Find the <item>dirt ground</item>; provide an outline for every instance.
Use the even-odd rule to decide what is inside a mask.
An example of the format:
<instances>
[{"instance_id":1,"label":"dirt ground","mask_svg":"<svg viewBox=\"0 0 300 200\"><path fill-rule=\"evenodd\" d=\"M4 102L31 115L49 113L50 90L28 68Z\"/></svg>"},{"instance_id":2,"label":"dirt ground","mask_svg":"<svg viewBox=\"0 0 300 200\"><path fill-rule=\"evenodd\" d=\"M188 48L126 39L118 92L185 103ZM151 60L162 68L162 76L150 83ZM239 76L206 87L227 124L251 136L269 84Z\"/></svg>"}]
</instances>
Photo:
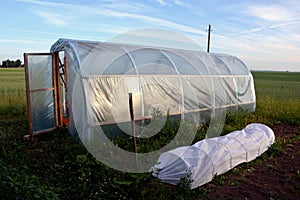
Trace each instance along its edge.
<instances>
[{"instance_id":1,"label":"dirt ground","mask_svg":"<svg viewBox=\"0 0 300 200\"><path fill-rule=\"evenodd\" d=\"M232 173L227 176L226 177L223 184L219 184L215 182L209 183L202 187L207 191L206 199L281 199L300 199L300 140L291 140L297 133L298 137L300 133L300 127L281 124L277 125L271 126L275 134L276 142L280 141L283 142L283 150L281 154L267 159L266 161L260 162L244 172L240 173Z\"/></svg>"}]
</instances>

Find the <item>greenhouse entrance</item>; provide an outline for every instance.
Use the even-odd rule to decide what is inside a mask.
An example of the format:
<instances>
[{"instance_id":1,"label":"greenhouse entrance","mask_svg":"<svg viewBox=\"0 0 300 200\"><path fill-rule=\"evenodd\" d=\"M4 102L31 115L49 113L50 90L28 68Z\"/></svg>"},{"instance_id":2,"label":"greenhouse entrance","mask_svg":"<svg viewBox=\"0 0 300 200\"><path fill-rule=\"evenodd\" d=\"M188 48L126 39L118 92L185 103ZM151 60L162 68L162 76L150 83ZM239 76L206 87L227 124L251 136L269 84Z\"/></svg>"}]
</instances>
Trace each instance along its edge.
<instances>
[{"instance_id":1,"label":"greenhouse entrance","mask_svg":"<svg viewBox=\"0 0 300 200\"><path fill-rule=\"evenodd\" d=\"M64 57L63 52L56 52L52 53L24 53L25 72L26 84L27 105L29 125L29 135L26 135L25 138L32 138L33 136L52 131L58 127L63 125L63 118L66 114L65 87L66 74Z\"/></svg>"}]
</instances>

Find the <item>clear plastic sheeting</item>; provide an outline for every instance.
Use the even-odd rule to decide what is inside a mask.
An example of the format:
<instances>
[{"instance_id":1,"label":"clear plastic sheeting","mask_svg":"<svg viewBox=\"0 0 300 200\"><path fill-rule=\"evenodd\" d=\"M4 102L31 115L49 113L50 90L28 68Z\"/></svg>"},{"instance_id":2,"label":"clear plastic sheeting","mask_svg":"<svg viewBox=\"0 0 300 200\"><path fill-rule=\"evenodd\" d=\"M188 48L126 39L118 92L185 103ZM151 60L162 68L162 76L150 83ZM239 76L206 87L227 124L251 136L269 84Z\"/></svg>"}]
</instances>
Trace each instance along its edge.
<instances>
[{"instance_id":1,"label":"clear plastic sheeting","mask_svg":"<svg viewBox=\"0 0 300 200\"><path fill-rule=\"evenodd\" d=\"M194 144L195 145L182 147L163 153L159 158L156 165L151 168L152 174L154 176L165 182L176 185L180 180L180 179L188 177L191 181L190 188L193 189L206 183L212 180L215 175L219 175L224 173L241 163L251 161L262 154L274 143L275 139L273 131L266 125L254 123L249 125L244 129L239 131L235 131L228 134L227 135L214 138L205 139Z\"/></svg>"},{"instance_id":2,"label":"clear plastic sheeting","mask_svg":"<svg viewBox=\"0 0 300 200\"><path fill-rule=\"evenodd\" d=\"M31 105L32 113L32 118L33 124L32 128L34 132L38 132L43 130L52 128L56 126L55 120L54 109L54 102L53 91L41 91L39 92L34 92L31 94L31 98L32 106Z\"/></svg>"},{"instance_id":3,"label":"clear plastic sheeting","mask_svg":"<svg viewBox=\"0 0 300 200\"><path fill-rule=\"evenodd\" d=\"M32 116L32 132L38 132L43 130L52 128L56 126L55 120L54 99L54 95L53 93L54 89L52 77L53 72L52 59L52 54L48 55L38 55L40 56L32 55L28 56L28 74L29 80L28 78L30 89L29 87L30 97L30 101L31 107L30 105Z\"/></svg>"},{"instance_id":4,"label":"clear plastic sheeting","mask_svg":"<svg viewBox=\"0 0 300 200\"><path fill-rule=\"evenodd\" d=\"M198 112L222 108L231 108L236 109L243 107L250 111L254 110L256 102L253 79L251 73L245 64L236 57L223 54L214 54L198 51L154 47L103 42L99 42L59 39L51 48L51 52L65 50L67 73L67 95L69 115L69 129L72 134L76 134L76 129L80 137L84 139L92 138L90 128L114 123L130 121L130 116L128 102L129 98L128 93L132 93L134 100L134 110L135 120L151 118L155 109L159 110L164 114L176 115L193 112Z\"/></svg>"}]
</instances>

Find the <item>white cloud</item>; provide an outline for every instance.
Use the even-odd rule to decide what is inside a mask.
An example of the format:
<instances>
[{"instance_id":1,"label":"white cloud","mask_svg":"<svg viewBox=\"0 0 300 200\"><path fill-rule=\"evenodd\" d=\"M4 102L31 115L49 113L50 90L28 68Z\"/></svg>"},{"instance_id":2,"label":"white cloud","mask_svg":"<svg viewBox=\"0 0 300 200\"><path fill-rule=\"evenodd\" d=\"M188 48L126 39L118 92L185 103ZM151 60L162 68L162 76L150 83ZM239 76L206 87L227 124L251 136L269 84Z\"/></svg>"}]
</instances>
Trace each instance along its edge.
<instances>
[{"instance_id":1,"label":"white cloud","mask_svg":"<svg viewBox=\"0 0 300 200\"><path fill-rule=\"evenodd\" d=\"M297 19L290 21L276 24L269 27L270 28L276 28L284 26L288 26L294 24L300 24L300 18L298 19Z\"/></svg>"},{"instance_id":2,"label":"white cloud","mask_svg":"<svg viewBox=\"0 0 300 200\"><path fill-rule=\"evenodd\" d=\"M227 34L226 37L230 37L240 35L238 36L243 35L244 35L257 32L261 31L265 28L259 27L261 28L254 28L252 29L239 32L231 33L232 34Z\"/></svg>"},{"instance_id":3,"label":"white cloud","mask_svg":"<svg viewBox=\"0 0 300 200\"><path fill-rule=\"evenodd\" d=\"M166 2L163 0L155 0L161 5L166 5Z\"/></svg>"},{"instance_id":4,"label":"white cloud","mask_svg":"<svg viewBox=\"0 0 300 200\"><path fill-rule=\"evenodd\" d=\"M95 4L93 1L87 1L83 4L79 4L73 3L75 4L46 1L36 0L14 0L17 1L22 2L34 5L42 6L44 8L49 8L66 9L70 9L71 12L77 10L86 10L86 9L91 7L93 8L98 7L96 8L100 10L105 9L110 9L126 11L135 12L147 12L152 10L152 8L140 2L129 1L125 1L109 0L99 1ZM93 4L89 5L90 2Z\"/></svg>"},{"instance_id":5,"label":"white cloud","mask_svg":"<svg viewBox=\"0 0 300 200\"><path fill-rule=\"evenodd\" d=\"M175 0L173 1L175 5L182 6L187 6L189 5L179 0Z\"/></svg>"},{"instance_id":6,"label":"white cloud","mask_svg":"<svg viewBox=\"0 0 300 200\"><path fill-rule=\"evenodd\" d=\"M68 4L55 2L44 1L36 0L15 0L15 1L27 3L32 4L43 6L56 7L63 7L68 6Z\"/></svg>"},{"instance_id":7,"label":"white cloud","mask_svg":"<svg viewBox=\"0 0 300 200\"><path fill-rule=\"evenodd\" d=\"M77 5L73 4L59 3L45 1L33 0L17 0L19 1L49 7L62 7L72 9L73 13L77 11L81 14L85 13L92 14L102 15L110 17L122 17L135 19L143 21L154 26L161 26L169 28L188 33L197 34L205 34L204 32L190 26L184 25L174 22L154 17L136 13L128 12L128 8L124 10L120 11L112 8L114 7L120 9L120 6L117 4L111 5L113 4L107 5L98 5L93 7L89 6ZM33 11L42 17L47 23L59 26L64 26L68 24L66 16L61 15L43 11ZM145 6L141 6L140 4L134 4L137 8L142 9L144 8L149 10L149 8ZM158 0L163 4L166 4L166 2L162 0ZM180 4L180 1L176 1L177 4Z\"/></svg>"},{"instance_id":8,"label":"white cloud","mask_svg":"<svg viewBox=\"0 0 300 200\"><path fill-rule=\"evenodd\" d=\"M132 18L144 21L150 24L152 24L156 26L161 26L166 27L177 30L183 32L195 34L205 34L204 32L190 26L188 26L180 24L166 20L158 18L148 16L144 15L135 14L123 12L119 12L110 10L103 10L101 11L95 10L92 12L95 12L101 15L103 15L115 17L121 17Z\"/></svg>"},{"instance_id":9,"label":"white cloud","mask_svg":"<svg viewBox=\"0 0 300 200\"><path fill-rule=\"evenodd\" d=\"M46 23L58 26L64 26L68 24L67 19L66 21L66 17L63 16L55 13L42 11L34 11L34 13L35 13L42 17Z\"/></svg>"},{"instance_id":10,"label":"white cloud","mask_svg":"<svg viewBox=\"0 0 300 200\"><path fill-rule=\"evenodd\" d=\"M166 6L172 6L170 5L175 4L177 6L187 6L185 7L189 6L188 4L180 0L176 0L168 1L168 3L164 0L156 0L156 3L157 1L160 5L164 6L168 5Z\"/></svg>"},{"instance_id":11,"label":"white cloud","mask_svg":"<svg viewBox=\"0 0 300 200\"><path fill-rule=\"evenodd\" d=\"M252 67L263 66L268 66L273 69L281 70L285 70L285 67L290 66L289 70L295 70L297 64L299 68L300 58L299 59L300 51L300 31L299 27L300 23L300 6L292 6L288 0L275 4L267 4L267 2L253 3L248 2L247 5L242 5L247 8L230 18L234 21L224 23L230 26L230 28L226 29L226 33L213 32L212 39L212 50L220 52L225 52L240 57L247 65Z\"/></svg>"},{"instance_id":12,"label":"white cloud","mask_svg":"<svg viewBox=\"0 0 300 200\"><path fill-rule=\"evenodd\" d=\"M108 24L96 23L91 23L85 22L83 23L77 23L78 26L82 27L86 27L86 30L84 31L91 32L105 33L114 34L119 34L126 31L132 30L132 28L127 26L112 26ZM93 29L88 29L88 27L93 27Z\"/></svg>"},{"instance_id":13,"label":"white cloud","mask_svg":"<svg viewBox=\"0 0 300 200\"><path fill-rule=\"evenodd\" d=\"M0 39L0 43L11 43L26 44L33 44L37 42L33 40L21 39Z\"/></svg>"},{"instance_id":14,"label":"white cloud","mask_svg":"<svg viewBox=\"0 0 300 200\"><path fill-rule=\"evenodd\" d=\"M246 10L246 14L265 20L270 21L280 21L289 20L289 19L293 18L293 12L292 12L284 7L279 6L275 5L266 6L254 5L252 6L251 6Z\"/></svg>"}]
</instances>

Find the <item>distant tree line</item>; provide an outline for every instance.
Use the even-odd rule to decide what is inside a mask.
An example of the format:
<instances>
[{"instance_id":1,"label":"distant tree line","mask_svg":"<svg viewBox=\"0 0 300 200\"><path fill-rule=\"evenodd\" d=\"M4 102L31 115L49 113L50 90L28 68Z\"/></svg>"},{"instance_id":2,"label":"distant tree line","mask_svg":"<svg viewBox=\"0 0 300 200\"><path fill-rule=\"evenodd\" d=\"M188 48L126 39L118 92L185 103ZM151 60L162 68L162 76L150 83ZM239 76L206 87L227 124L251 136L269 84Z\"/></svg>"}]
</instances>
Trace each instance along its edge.
<instances>
[{"instance_id":1,"label":"distant tree line","mask_svg":"<svg viewBox=\"0 0 300 200\"><path fill-rule=\"evenodd\" d=\"M17 61L7 59L6 61L2 61L2 65L0 65L0 68L13 68L24 67L24 65L23 65L21 60L19 59L15 60Z\"/></svg>"}]
</instances>

